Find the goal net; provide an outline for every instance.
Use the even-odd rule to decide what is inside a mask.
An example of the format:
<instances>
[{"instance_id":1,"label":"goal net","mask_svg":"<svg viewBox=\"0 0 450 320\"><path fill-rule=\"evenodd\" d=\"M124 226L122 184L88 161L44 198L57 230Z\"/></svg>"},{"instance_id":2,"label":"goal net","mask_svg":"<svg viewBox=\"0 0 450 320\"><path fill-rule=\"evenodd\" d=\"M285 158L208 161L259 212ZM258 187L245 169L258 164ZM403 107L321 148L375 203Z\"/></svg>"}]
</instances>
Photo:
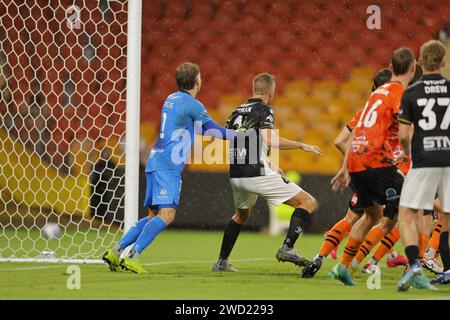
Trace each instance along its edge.
<instances>
[{"instance_id":1,"label":"goal net","mask_svg":"<svg viewBox=\"0 0 450 320\"><path fill-rule=\"evenodd\" d=\"M125 217L125 138L127 111L127 55L128 1L96 0L13 0L0 2L0 240L0 261L61 261L78 259L97 262L103 252L121 236ZM61 233L60 238L46 239L42 234L43 226L53 222L59 226Z\"/></svg>"}]
</instances>

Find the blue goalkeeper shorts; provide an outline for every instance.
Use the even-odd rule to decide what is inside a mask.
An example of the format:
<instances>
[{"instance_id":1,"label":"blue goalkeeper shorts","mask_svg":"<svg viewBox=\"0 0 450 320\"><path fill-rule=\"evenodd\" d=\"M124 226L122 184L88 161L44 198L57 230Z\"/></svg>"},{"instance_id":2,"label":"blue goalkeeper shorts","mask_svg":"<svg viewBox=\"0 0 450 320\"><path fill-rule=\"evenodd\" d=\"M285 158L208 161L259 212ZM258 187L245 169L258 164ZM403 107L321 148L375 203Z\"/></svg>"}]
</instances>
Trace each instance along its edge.
<instances>
[{"instance_id":1,"label":"blue goalkeeper shorts","mask_svg":"<svg viewBox=\"0 0 450 320\"><path fill-rule=\"evenodd\" d=\"M159 210L162 208L177 208L179 203L182 182L181 177L181 173L176 170L157 170L159 171L146 172L146 198L144 202L144 207L154 210Z\"/></svg>"}]
</instances>

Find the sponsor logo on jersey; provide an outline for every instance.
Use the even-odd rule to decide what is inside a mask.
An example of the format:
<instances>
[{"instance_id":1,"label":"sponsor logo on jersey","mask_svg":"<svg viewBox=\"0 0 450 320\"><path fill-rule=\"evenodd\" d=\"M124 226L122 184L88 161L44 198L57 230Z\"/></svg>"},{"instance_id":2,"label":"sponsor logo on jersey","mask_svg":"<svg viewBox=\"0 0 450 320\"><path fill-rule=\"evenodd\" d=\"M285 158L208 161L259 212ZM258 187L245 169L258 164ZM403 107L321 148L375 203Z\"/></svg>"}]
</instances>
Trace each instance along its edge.
<instances>
[{"instance_id":1,"label":"sponsor logo on jersey","mask_svg":"<svg viewBox=\"0 0 450 320\"><path fill-rule=\"evenodd\" d=\"M423 140L424 150L427 151L435 151L446 150L450 150L450 137L446 136L434 136L430 137L425 137Z\"/></svg>"},{"instance_id":2,"label":"sponsor logo on jersey","mask_svg":"<svg viewBox=\"0 0 450 320\"><path fill-rule=\"evenodd\" d=\"M363 133L363 135L355 137L352 142L351 144L352 152L356 152L360 149L361 145L364 146L368 145L368 142L365 135Z\"/></svg>"},{"instance_id":3,"label":"sponsor logo on jersey","mask_svg":"<svg viewBox=\"0 0 450 320\"><path fill-rule=\"evenodd\" d=\"M247 150L244 148L230 148L229 150L229 154L232 160L233 159L238 161L241 160L245 160L247 155Z\"/></svg>"}]
</instances>

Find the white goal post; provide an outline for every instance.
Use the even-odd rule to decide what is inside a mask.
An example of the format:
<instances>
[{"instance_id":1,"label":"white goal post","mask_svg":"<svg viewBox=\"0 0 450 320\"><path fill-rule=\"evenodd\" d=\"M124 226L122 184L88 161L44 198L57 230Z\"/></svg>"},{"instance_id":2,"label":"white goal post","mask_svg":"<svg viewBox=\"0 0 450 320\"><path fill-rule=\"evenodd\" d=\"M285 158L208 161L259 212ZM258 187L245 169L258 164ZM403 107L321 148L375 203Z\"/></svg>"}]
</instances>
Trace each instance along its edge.
<instances>
[{"instance_id":1,"label":"white goal post","mask_svg":"<svg viewBox=\"0 0 450 320\"><path fill-rule=\"evenodd\" d=\"M138 202L139 186L141 31L142 0L12 0L0 2L0 262L102 263L100 256L120 238L124 230L128 230L136 220L141 206ZM59 224L61 236L51 239L44 238L41 233L44 226L49 222Z\"/></svg>"}]
</instances>

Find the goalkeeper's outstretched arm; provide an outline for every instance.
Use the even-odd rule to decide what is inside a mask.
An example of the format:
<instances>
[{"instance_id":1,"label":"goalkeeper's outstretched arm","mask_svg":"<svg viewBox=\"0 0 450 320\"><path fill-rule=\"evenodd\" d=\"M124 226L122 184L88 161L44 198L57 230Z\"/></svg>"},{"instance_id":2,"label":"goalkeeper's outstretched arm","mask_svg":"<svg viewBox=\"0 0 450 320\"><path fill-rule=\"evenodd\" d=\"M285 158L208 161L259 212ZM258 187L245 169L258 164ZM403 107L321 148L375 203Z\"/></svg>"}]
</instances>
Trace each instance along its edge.
<instances>
[{"instance_id":1,"label":"goalkeeper's outstretched arm","mask_svg":"<svg viewBox=\"0 0 450 320\"><path fill-rule=\"evenodd\" d=\"M219 125L215 121L211 119L202 125L202 135L209 136L222 139L225 140L231 140L239 134L236 131L228 129Z\"/></svg>"}]
</instances>

